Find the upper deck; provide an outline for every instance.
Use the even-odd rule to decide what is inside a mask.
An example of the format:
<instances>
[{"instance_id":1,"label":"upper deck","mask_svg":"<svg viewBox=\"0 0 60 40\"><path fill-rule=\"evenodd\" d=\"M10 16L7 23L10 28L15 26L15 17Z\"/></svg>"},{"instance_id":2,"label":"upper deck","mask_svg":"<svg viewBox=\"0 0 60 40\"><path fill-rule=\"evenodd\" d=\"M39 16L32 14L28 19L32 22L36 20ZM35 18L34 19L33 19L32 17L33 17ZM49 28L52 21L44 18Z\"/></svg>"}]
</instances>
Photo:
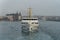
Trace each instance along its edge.
<instances>
[{"instance_id":1,"label":"upper deck","mask_svg":"<svg viewBox=\"0 0 60 40\"><path fill-rule=\"evenodd\" d=\"M38 18L25 18L23 19L22 20L22 24L26 24L24 25L29 24L37 26L39 22L38 23Z\"/></svg>"},{"instance_id":2,"label":"upper deck","mask_svg":"<svg viewBox=\"0 0 60 40\"><path fill-rule=\"evenodd\" d=\"M33 21L38 22L38 18L22 18L22 22L24 22Z\"/></svg>"}]
</instances>

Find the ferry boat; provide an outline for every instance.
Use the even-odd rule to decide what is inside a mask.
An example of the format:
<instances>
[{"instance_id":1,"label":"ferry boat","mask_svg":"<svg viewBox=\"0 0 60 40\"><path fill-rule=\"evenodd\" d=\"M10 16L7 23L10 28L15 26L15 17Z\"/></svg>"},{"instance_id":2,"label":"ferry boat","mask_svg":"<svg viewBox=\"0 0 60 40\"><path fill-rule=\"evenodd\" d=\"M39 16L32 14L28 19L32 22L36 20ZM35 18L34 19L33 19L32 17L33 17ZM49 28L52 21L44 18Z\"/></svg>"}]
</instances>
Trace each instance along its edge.
<instances>
[{"instance_id":1,"label":"ferry boat","mask_svg":"<svg viewBox=\"0 0 60 40\"><path fill-rule=\"evenodd\" d=\"M39 26L38 19L39 18L35 18L31 16L31 8L29 8L29 17L25 18L22 18L21 24L22 24L21 30L22 29L21 31L24 32L34 32L38 31Z\"/></svg>"}]
</instances>

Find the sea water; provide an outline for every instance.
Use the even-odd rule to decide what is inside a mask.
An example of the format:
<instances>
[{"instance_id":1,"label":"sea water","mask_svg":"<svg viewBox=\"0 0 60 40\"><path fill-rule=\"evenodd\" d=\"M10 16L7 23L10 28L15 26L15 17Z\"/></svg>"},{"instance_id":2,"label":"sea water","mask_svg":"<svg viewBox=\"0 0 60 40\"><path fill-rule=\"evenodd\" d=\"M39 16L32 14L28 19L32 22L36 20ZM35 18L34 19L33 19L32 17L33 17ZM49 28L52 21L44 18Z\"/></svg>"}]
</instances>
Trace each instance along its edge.
<instances>
[{"instance_id":1,"label":"sea water","mask_svg":"<svg viewBox=\"0 0 60 40\"><path fill-rule=\"evenodd\" d=\"M35 33L25 34L26 33L21 33L21 22L20 21L14 22L4 21L0 21L0 40L60 40L60 22L47 21L39 21L39 31Z\"/></svg>"}]
</instances>

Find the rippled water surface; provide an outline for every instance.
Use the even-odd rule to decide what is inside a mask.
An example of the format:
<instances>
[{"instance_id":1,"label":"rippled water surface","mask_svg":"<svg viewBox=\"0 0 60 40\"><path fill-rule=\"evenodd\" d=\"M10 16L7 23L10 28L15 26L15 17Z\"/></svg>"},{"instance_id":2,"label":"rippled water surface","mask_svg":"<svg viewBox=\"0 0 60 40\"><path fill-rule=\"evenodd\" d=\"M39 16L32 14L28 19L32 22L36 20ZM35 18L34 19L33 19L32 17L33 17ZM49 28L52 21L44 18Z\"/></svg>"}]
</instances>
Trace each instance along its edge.
<instances>
[{"instance_id":1,"label":"rippled water surface","mask_svg":"<svg viewBox=\"0 0 60 40\"><path fill-rule=\"evenodd\" d=\"M27 34L22 34L21 31L21 22L20 21L18 22L12 22L0 21L0 40L60 40L60 22L47 21L41 21L39 22L40 26L39 25L40 29L39 27L39 32L35 33L30 33L29 35Z\"/></svg>"}]
</instances>

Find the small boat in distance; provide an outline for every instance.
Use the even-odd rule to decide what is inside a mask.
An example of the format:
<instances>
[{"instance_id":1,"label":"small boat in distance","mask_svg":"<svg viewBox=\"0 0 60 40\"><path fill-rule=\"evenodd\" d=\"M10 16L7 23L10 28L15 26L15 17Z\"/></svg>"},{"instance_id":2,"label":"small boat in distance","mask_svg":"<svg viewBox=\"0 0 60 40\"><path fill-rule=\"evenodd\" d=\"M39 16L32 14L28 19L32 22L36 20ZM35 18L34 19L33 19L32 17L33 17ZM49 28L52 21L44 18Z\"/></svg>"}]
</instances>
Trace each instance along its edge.
<instances>
[{"instance_id":1,"label":"small boat in distance","mask_svg":"<svg viewBox=\"0 0 60 40\"><path fill-rule=\"evenodd\" d=\"M29 17L25 18L22 18L21 24L22 24L21 30L22 29L21 31L24 32L34 32L38 31L39 23L38 22L38 18L35 18L31 16L32 12L31 14L31 8L29 8Z\"/></svg>"}]
</instances>

